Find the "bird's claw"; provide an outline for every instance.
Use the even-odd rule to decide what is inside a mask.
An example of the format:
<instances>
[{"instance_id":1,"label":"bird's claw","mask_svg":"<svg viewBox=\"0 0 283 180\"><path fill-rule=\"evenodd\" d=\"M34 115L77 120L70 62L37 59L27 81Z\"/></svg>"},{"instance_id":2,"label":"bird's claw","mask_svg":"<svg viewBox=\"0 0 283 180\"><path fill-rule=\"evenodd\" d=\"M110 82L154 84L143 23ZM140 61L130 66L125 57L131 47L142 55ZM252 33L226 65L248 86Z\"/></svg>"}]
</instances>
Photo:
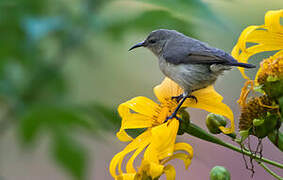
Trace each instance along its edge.
<instances>
[{"instance_id":1,"label":"bird's claw","mask_svg":"<svg viewBox=\"0 0 283 180\"><path fill-rule=\"evenodd\" d=\"M189 95L188 98L192 98L197 104L198 102L198 101L196 97L192 95Z\"/></svg>"},{"instance_id":2,"label":"bird's claw","mask_svg":"<svg viewBox=\"0 0 283 180\"><path fill-rule=\"evenodd\" d=\"M182 120L182 119L175 115L170 115L172 116L168 116L165 120L164 123L168 122L168 120L175 118L181 122Z\"/></svg>"},{"instance_id":3,"label":"bird's claw","mask_svg":"<svg viewBox=\"0 0 283 180\"><path fill-rule=\"evenodd\" d=\"M182 94L178 96L173 96L171 97L172 101L174 98L178 104L179 103L181 99L182 100L184 97L184 95ZM187 98L192 98L197 104L198 101L196 97L192 95L188 95L190 96L187 96Z\"/></svg>"},{"instance_id":4,"label":"bird's claw","mask_svg":"<svg viewBox=\"0 0 283 180\"><path fill-rule=\"evenodd\" d=\"M182 94L178 96L172 96L171 99L174 100L175 99L178 104L182 98L184 98L183 94Z\"/></svg>"}]
</instances>

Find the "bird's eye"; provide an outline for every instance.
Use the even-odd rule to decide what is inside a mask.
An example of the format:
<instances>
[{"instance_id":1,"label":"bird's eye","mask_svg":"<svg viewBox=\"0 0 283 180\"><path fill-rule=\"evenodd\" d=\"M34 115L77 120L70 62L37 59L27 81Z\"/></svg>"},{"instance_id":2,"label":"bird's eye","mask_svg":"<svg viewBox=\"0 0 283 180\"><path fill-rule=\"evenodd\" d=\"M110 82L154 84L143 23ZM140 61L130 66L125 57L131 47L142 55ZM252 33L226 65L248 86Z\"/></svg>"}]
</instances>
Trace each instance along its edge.
<instances>
[{"instance_id":1,"label":"bird's eye","mask_svg":"<svg viewBox=\"0 0 283 180\"><path fill-rule=\"evenodd\" d=\"M156 40L154 39L152 39L148 41L150 42L148 43L152 44L156 43Z\"/></svg>"}]
</instances>

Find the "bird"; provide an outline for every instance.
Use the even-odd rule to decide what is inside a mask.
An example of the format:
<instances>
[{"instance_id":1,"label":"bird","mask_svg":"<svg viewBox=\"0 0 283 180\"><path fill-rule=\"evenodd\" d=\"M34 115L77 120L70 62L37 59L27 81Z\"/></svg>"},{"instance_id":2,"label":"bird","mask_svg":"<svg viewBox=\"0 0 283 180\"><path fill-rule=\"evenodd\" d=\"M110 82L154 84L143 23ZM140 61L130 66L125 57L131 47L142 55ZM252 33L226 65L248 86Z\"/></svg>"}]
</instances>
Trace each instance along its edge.
<instances>
[{"instance_id":1,"label":"bird","mask_svg":"<svg viewBox=\"0 0 283 180\"><path fill-rule=\"evenodd\" d=\"M176 100L179 104L171 116L167 117L166 121L173 118L176 118L180 120L177 116L178 111L187 98L192 98L197 102L197 98L190 93L207 87L214 84L217 79L224 71L229 70L234 66L246 68L255 68L255 65L239 62L223 50L213 47L204 42L198 40L187 36L175 30L159 29L151 32L144 41L136 44L129 49L130 51L139 47L144 47L148 49L158 58L159 68L164 75L179 85L185 92L178 96L174 96L171 98Z\"/></svg>"}]
</instances>

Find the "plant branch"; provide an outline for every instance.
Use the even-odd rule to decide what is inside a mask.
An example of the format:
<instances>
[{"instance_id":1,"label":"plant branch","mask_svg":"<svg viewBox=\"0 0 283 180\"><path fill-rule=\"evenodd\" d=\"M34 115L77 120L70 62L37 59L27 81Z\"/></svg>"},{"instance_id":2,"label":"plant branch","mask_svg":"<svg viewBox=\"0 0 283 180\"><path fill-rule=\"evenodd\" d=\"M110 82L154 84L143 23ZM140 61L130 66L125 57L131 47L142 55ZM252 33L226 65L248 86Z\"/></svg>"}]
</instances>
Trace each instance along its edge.
<instances>
[{"instance_id":1,"label":"plant branch","mask_svg":"<svg viewBox=\"0 0 283 180\"><path fill-rule=\"evenodd\" d=\"M245 150L228 143L227 143L216 137L208 133L204 130L196 125L191 123L188 123L184 122L186 123L181 123L181 125L180 127L183 131L184 132L193 136L199 138L203 140L217 144L230 149L237 152L244 154L251 157L260 162L264 162L277 167L283 169L283 164L261 157L253 155L251 152Z\"/></svg>"},{"instance_id":2,"label":"plant branch","mask_svg":"<svg viewBox=\"0 0 283 180\"><path fill-rule=\"evenodd\" d=\"M270 169L263 163L258 161L259 160L256 160L260 166L261 166L270 174L274 177L279 180L283 180L283 178L282 177L278 175Z\"/></svg>"}]
</instances>

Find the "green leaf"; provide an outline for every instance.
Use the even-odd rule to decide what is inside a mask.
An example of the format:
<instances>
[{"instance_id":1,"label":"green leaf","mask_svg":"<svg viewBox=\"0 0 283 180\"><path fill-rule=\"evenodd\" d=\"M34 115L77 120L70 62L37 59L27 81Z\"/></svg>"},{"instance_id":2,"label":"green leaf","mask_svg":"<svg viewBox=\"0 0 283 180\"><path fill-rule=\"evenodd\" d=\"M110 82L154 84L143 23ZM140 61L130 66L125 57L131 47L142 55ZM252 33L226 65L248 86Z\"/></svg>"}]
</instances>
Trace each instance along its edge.
<instances>
[{"instance_id":1,"label":"green leaf","mask_svg":"<svg viewBox=\"0 0 283 180\"><path fill-rule=\"evenodd\" d=\"M283 152L283 133L278 130L274 130L274 131L268 134L268 138L277 148Z\"/></svg>"},{"instance_id":2,"label":"green leaf","mask_svg":"<svg viewBox=\"0 0 283 180\"><path fill-rule=\"evenodd\" d=\"M87 115L91 118L92 122L96 128L100 128L106 130L112 130L115 126L115 128L119 126L121 121L116 109L111 108L96 102L89 105L80 107L79 108L81 112L86 114Z\"/></svg>"},{"instance_id":3,"label":"green leaf","mask_svg":"<svg viewBox=\"0 0 283 180\"><path fill-rule=\"evenodd\" d=\"M241 137L241 141L244 141L249 135L249 131L250 129L246 130L239 131L239 133Z\"/></svg>"},{"instance_id":4,"label":"green leaf","mask_svg":"<svg viewBox=\"0 0 283 180\"><path fill-rule=\"evenodd\" d=\"M192 21L199 20L199 17L202 17L206 19L209 18L210 20L213 19L215 20L215 17L211 10L210 10L206 4L199 0L174 0L176 1L168 0L146 0L147 3L155 5L161 8L164 8L175 16L183 19L187 21Z\"/></svg>"},{"instance_id":5,"label":"green leaf","mask_svg":"<svg viewBox=\"0 0 283 180\"><path fill-rule=\"evenodd\" d=\"M23 116L21 120L20 121L19 128L18 133L19 131L19 138L22 144L25 145L32 145L42 129L42 121L37 117L35 112L31 112L24 116Z\"/></svg>"},{"instance_id":6,"label":"green leaf","mask_svg":"<svg viewBox=\"0 0 283 180\"><path fill-rule=\"evenodd\" d=\"M170 0L148 0L144 1L130 0L116 0L118 1L113 1L106 6L96 18L96 27L99 27L100 31L103 29L103 32L107 32L111 34L114 38L119 38L130 30L132 29L144 32L145 31L151 31L154 29L166 28L169 29L175 29L189 35L193 36L194 29L193 27L198 24L199 25L202 23L207 23L207 19L212 20L215 22L219 22L212 12L205 3L198 0L178 0L174 1ZM124 11L125 6L131 7L126 11Z\"/></svg>"},{"instance_id":7,"label":"green leaf","mask_svg":"<svg viewBox=\"0 0 283 180\"><path fill-rule=\"evenodd\" d=\"M279 104L281 117L281 124L283 121L283 113L282 115L283 109L283 97L279 98Z\"/></svg>"},{"instance_id":8,"label":"green leaf","mask_svg":"<svg viewBox=\"0 0 283 180\"><path fill-rule=\"evenodd\" d=\"M79 144L73 139L70 138L72 137L67 136L61 132L54 137L54 143L52 149L52 153L55 159L59 165L60 165L70 173L74 178L74 179L81 180L85 179L86 177L87 155L86 150Z\"/></svg>"},{"instance_id":9,"label":"green leaf","mask_svg":"<svg viewBox=\"0 0 283 180\"><path fill-rule=\"evenodd\" d=\"M26 110L27 112L21 119L19 127L19 137L23 145L30 145L34 142L38 135L44 133L42 132L47 132L52 134L59 129L66 129L70 132L73 132L73 129L84 128L82 129L93 131L94 127L87 119L82 117L76 110L69 107L56 105L47 104L38 104L30 107Z\"/></svg>"}]
</instances>

